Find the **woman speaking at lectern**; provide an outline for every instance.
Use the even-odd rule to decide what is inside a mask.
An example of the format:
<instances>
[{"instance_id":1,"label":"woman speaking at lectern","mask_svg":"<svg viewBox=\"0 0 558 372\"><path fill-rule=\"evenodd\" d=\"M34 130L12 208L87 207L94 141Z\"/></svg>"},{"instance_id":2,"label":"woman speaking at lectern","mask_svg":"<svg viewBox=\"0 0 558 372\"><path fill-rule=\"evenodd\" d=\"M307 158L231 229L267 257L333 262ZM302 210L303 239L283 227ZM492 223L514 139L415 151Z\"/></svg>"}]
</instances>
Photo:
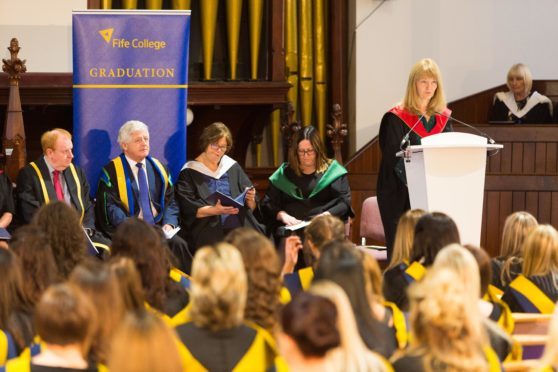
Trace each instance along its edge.
<instances>
[{"instance_id":1,"label":"woman speaking at lectern","mask_svg":"<svg viewBox=\"0 0 558 372\"><path fill-rule=\"evenodd\" d=\"M390 260L398 220L403 213L410 208L409 194L406 179L403 159L396 157L396 153L410 145L420 145L421 138L443 132L452 131L451 124L448 123L451 112L447 107L442 86L441 75L437 64L431 59L421 59L413 66L410 72L406 91L403 101L388 111L382 118L379 135L379 141L382 155L377 184L377 194L380 211L385 234L388 257Z\"/></svg>"}]
</instances>

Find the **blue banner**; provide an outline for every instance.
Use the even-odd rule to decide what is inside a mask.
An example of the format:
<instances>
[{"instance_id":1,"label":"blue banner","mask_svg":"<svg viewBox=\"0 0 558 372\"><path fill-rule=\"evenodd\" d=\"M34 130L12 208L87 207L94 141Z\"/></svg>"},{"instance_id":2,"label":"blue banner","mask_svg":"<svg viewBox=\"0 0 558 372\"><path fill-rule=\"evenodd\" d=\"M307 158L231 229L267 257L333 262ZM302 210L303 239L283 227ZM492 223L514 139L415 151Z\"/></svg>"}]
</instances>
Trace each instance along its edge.
<instances>
[{"instance_id":1,"label":"blue banner","mask_svg":"<svg viewBox=\"0 0 558 372\"><path fill-rule=\"evenodd\" d=\"M100 169L121 152L117 139L118 130L127 120L139 120L147 124L150 130L150 154L168 165L174 180L185 162L186 150L186 124L190 11L94 11L77 11L73 13L73 102L74 124L73 135L75 162L84 169L91 187L91 194L95 195Z\"/></svg>"}]
</instances>

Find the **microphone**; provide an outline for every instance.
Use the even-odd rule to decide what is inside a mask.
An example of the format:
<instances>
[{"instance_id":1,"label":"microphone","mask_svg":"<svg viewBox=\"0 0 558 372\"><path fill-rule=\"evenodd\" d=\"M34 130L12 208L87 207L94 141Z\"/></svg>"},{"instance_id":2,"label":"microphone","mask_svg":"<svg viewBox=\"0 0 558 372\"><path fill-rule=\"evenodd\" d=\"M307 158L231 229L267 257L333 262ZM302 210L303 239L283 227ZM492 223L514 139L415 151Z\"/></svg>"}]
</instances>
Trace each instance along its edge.
<instances>
[{"instance_id":1,"label":"microphone","mask_svg":"<svg viewBox=\"0 0 558 372\"><path fill-rule=\"evenodd\" d=\"M409 139L410 135L413 130L421 121L421 120L424 116L424 114L423 113L411 127L407 133L405 135L402 140L400 144L400 150L404 150L408 147L410 143Z\"/></svg>"},{"instance_id":2,"label":"microphone","mask_svg":"<svg viewBox=\"0 0 558 372\"><path fill-rule=\"evenodd\" d=\"M436 112L434 113L445 117L460 124L472 129L481 136L486 138L489 144L494 144L497 142L489 136L484 132L480 130L476 127L472 125L459 120L455 118L450 115L447 115L440 112Z\"/></svg>"}]
</instances>

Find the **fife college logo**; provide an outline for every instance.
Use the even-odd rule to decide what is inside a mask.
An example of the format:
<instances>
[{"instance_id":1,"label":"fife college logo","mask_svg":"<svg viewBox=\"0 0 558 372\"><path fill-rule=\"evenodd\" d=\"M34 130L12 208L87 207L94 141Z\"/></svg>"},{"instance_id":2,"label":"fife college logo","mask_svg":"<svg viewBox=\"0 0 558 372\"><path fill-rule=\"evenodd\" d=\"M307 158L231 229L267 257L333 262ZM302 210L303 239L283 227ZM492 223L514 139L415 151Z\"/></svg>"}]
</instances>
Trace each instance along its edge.
<instances>
[{"instance_id":1,"label":"fife college logo","mask_svg":"<svg viewBox=\"0 0 558 372\"><path fill-rule=\"evenodd\" d=\"M167 43L162 40L150 40L146 38L142 39L135 38L131 39L121 38L113 38L114 28L109 28L98 31L98 32L106 43L113 48L124 49L148 49L159 50L163 49L167 47Z\"/></svg>"}]
</instances>

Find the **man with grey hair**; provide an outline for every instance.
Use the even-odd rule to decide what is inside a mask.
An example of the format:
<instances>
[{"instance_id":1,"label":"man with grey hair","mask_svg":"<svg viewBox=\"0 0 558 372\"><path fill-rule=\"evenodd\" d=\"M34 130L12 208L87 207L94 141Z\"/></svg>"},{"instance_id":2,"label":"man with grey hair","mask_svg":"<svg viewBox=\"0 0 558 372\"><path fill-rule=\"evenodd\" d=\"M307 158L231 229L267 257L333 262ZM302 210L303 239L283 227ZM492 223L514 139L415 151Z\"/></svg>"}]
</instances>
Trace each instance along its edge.
<instances>
[{"instance_id":1,"label":"man with grey hair","mask_svg":"<svg viewBox=\"0 0 558 372\"><path fill-rule=\"evenodd\" d=\"M142 219L152 225L159 225L166 232L173 230L178 224L179 209L174 199L173 185L169 171L160 161L150 156L149 133L148 126L141 121L131 120L123 124L118 133L118 142L122 150L121 154L103 167L98 185L96 209L98 227L107 235L111 236L119 224L128 218L135 217ZM191 258L188 253L186 241L175 235L169 241L170 247L179 262L177 262L181 269L188 271Z\"/></svg>"}]
</instances>

